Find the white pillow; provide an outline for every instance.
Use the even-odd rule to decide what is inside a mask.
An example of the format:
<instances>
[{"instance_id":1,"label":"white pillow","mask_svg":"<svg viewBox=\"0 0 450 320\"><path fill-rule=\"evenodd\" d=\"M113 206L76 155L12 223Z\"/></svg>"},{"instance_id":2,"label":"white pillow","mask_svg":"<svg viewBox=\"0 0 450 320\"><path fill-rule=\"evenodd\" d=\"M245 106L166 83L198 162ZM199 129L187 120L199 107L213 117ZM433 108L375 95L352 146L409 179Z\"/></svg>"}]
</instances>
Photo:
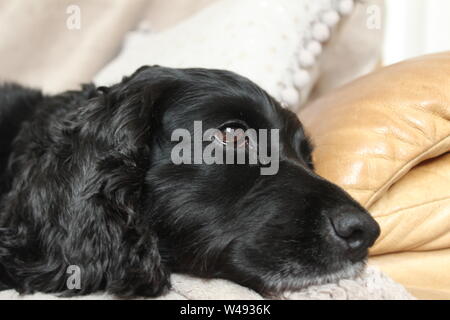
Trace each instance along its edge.
<instances>
[{"instance_id":1,"label":"white pillow","mask_svg":"<svg viewBox=\"0 0 450 320\"><path fill-rule=\"evenodd\" d=\"M329 40L333 31L343 16L352 12L354 8L354 0L220 0L205 8L196 14L167 30L157 33L141 30L130 32L125 40L123 49L119 55L97 75L94 81L99 85L108 85L119 81L125 75L129 74L142 65L159 65L178 68L199 67L231 70L251 79L288 107L295 110L306 100L317 77L318 69L318 57L322 52L323 44Z\"/></svg>"}]
</instances>

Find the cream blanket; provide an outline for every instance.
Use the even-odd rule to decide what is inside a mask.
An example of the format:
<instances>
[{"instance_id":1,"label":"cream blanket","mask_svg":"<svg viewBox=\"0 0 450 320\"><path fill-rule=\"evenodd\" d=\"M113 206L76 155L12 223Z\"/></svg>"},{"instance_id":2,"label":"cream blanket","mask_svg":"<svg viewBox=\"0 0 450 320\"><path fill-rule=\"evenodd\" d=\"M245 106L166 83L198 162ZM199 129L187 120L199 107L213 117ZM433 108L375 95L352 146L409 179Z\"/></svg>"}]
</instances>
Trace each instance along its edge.
<instances>
[{"instance_id":1,"label":"cream blanket","mask_svg":"<svg viewBox=\"0 0 450 320\"><path fill-rule=\"evenodd\" d=\"M297 300L411 300L416 299L408 293L403 286L395 282L374 267L368 267L362 275L355 279L342 279L336 283L314 286L309 287L297 292L287 292L278 299ZM183 275L172 275L172 290L164 296L157 298L163 300L209 300L213 299L222 300L260 300L264 298L255 292L249 289L228 281L216 279L212 280L207 280L195 278ZM62 299L53 295L38 293L30 295L20 295L14 290L0 291L0 300L10 299L35 300L47 300ZM101 300L114 299L114 297L106 294L95 294L87 296L72 298L70 299L80 299Z\"/></svg>"}]
</instances>

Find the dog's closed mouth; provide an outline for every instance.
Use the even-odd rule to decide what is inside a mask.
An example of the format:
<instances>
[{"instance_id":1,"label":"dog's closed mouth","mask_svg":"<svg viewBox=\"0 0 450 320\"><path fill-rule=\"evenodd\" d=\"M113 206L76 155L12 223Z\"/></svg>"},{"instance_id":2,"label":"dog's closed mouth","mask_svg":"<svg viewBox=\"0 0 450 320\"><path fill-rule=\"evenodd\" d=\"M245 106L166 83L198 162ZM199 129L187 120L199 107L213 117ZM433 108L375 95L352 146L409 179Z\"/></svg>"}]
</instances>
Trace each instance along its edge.
<instances>
[{"instance_id":1,"label":"dog's closed mouth","mask_svg":"<svg viewBox=\"0 0 450 320\"><path fill-rule=\"evenodd\" d=\"M350 264L344 267L339 271L334 272L326 274L319 276L315 276L308 278L301 278L293 276L282 279L275 280L270 281L275 284L265 292L275 292L278 296L286 292L292 292L299 291L312 286L316 286L333 283L343 280L353 280L358 277L362 274L366 266L364 261L353 264ZM274 293L269 295L274 296Z\"/></svg>"}]
</instances>

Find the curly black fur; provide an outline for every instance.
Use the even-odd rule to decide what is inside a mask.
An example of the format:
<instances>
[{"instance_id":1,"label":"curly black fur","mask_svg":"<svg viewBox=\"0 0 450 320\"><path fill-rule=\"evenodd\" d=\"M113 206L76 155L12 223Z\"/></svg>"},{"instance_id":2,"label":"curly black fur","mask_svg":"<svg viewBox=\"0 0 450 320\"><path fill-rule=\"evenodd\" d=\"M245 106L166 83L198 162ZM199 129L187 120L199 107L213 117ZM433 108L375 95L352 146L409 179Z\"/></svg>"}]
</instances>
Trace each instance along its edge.
<instances>
[{"instance_id":1,"label":"curly black fur","mask_svg":"<svg viewBox=\"0 0 450 320\"><path fill-rule=\"evenodd\" d=\"M86 85L81 90L50 96L15 85L5 85L0 88L0 192L0 290L13 288L22 293L43 292L58 292L66 295L85 294L102 290L124 297L161 295L170 287L169 273L182 272L204 277L220 277L232 280L267 294L353 273L364 259L379 230L368 214L341 189L314 174L311 165L311 147L296 116L285 110L261 89L246 79L227 71L196 69L172 69L154 66L141 68L130 77L109 88ZM175 165L170 161L171 133L176 127L192 130L193 120L202 120L205 125L214 128L231 119L243 121L251 128L281 128L280 170L276 176L260 176L258 165ZM336 236L336 217L357 221L358 250L349 249L347 237ZM81 267L81 289L68 289L66 282L70 264Z\"/></svg>"}]
</instances>

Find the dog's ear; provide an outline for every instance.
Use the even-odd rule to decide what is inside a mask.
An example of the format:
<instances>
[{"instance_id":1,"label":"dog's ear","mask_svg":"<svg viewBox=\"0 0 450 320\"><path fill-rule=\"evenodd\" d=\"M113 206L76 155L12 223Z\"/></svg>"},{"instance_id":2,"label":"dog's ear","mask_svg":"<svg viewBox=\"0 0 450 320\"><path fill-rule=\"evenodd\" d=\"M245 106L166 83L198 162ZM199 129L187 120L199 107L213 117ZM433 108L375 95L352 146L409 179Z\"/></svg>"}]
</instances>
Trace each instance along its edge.
<instances>
[{"instance_id":1,"label":"dog's ear","mask_svg":"<svg viewBox=\"0 0 450 320\"><path fill-rule=\"evenodd\" d=\"M121 83L106 90L101 88L102 94L92 102L95 104L85 116L85 120L80 131L80 140L92 144L94 155L85 155L92 158L94 174L86 186L92 203L108 218L106 229L114 235L105 235L105 239L117 242L109 244L117 247L115 252L111 253L114 261L110 261L107 273L110 277L106 288L111 292L124 296L140 295L149 296L158 295L169 287L169 275L162 261L158 248L158 239L152 229L153 223L150 218L150 209L144 205L151 205L145 182L145 174L151 166L150 155L153 127L158 120L157 113L159 104L169 92L175 88L175 80L166 74L163 67L146 67L139 70L129 78L125 79Z\"/></svg>"},{"instance_id":2,"label":"dog's ear","mask_svg":"<svg viewBox=\"0 0 450 320\"><path fill-rule=\"evenodd\" d=\"M143 69L121 83L108 88L84 87L83 92L69 92L62 95L47 98L42 108L47 108L37 115L33 122L33 130L22 130L15 143L20 146L11 154L9 166L15 177L10 192L3 197L0 224L0 272L5 271L14 281L10 284L22 293L37 291L50 292L63 292L68 295L91 293L102 289L121 296L156 296L169 288L169 273L160 256L158 242L146 204L151 205L145 184L146 171L151 167L150 158L152 125L156 120L154 114L160 101L174 85L173 78L167 75L163 67ZM79 270L79 286L69 288L67 280L71 280L75 274L70 274L70 270ZM79 268L69 269L71 265Z\"/></svg>"}]
</instances>

